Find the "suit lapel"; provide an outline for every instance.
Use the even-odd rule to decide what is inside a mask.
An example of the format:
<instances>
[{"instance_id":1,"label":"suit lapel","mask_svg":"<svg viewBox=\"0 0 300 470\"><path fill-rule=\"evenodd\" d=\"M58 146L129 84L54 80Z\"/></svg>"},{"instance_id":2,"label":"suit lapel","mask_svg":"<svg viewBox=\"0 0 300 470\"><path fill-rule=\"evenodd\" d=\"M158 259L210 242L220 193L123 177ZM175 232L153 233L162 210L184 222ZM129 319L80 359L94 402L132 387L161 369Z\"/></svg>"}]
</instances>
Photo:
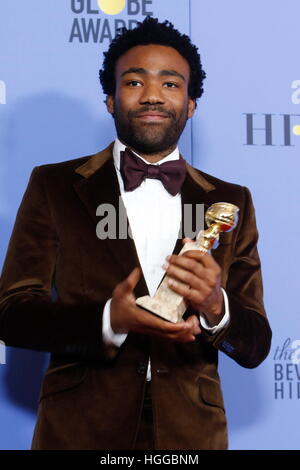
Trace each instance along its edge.
<instances>
[{"instance_id":1,"label":"suit lapel","mask_svg":"<svg viewBox=\"0 0 300 470\"><path fill-rule=\"evenodd\" d=\"M128 236L123 238L119 238L120 228L121 221L129 226L125 208L120 195L120 190L118 181L112 158L107 158L107 148L106 151L91 157L92 160L89 165L86 164L76 169L76 172L86 177L79 180L74 183L74 189L86 208L95 225L95 237L96 235L96 226L99 222L100 218L96 215L97 207L101 204L111 205L115 209L116 217L116 238L107 238L102 241L110 251L115 263L121 267L125 279L135 267L141 268L136 249L133 239ZM148 293L147 286L143 274L135 290L137 295L144 295ZM95 159L100 156L103 158L98 158L98 169L90 173L91 166L95 164Z\"/></svg>"}]
</instances>

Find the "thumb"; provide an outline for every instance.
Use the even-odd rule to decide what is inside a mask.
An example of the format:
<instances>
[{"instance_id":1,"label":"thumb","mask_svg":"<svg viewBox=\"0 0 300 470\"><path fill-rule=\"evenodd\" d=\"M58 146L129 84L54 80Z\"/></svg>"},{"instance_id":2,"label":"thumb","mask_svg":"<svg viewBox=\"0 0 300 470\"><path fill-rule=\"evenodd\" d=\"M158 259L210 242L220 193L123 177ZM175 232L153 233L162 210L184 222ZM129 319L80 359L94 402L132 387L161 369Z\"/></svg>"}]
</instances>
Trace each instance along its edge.
<instances>
[{"instance_id":1,"label":"thumb","mask_svg":"<svg viewBox=\"0 0 300 470\"><path fill-rule=\"evenodd\" d=\"M137 267L133 269L133 270L129 275L123 282L123 293L128 293L132 291L134 289L141 277L141 269Z\"/></svg>"}]
</instances>

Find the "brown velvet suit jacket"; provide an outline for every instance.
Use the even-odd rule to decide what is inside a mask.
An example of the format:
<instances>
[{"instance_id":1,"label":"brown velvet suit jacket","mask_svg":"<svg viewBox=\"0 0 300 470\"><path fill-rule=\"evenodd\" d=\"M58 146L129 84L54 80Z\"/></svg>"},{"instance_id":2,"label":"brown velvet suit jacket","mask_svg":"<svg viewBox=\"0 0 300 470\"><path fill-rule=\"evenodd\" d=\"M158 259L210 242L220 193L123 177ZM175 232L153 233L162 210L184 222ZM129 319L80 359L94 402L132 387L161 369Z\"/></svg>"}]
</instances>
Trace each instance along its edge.
<instances>
[{"instance_id":1,"label":"brown velvet suit jacket","mask_svg":"<svg viewBox=\"0 0 300 470\"><path fill-rule=\"evenodd\" d=\"M129 333L125 342L117 352L102 342L102 311L115 286L126 277L139 262L132 238L99 240L96 235L96 207L102 203L111 203L118 207L119 188L112 157L112 145L95 155L55 164L44 165L34 168L17 215L2 273L0 288L0 337L7 345L51 352L51 359L42 384L39 400L37 420L31 449L133 449L140 417L148 361L151 357L152 390L155 440L155 449L227 449L227 427L222 393L217 368L219 349L244 367L254 368L264 360L270 350L271 332L263 307L260 263L257 251L257 232L251 196L247 188L225 182L203 173L187 165L188 173L182 188L182 203L210 205L215 202L225 201L236 204L240 209L239 224L233 232L222 234L219 247L212 254L222 268L222 284L228 293L231 320L227 327L213 336L204 330L193 343L182 344L152 336ZM148 293L143 277L134 290L137 297ZM183 245L179 238L173 251L178 253Z\"/></svg>"}]
</instances>

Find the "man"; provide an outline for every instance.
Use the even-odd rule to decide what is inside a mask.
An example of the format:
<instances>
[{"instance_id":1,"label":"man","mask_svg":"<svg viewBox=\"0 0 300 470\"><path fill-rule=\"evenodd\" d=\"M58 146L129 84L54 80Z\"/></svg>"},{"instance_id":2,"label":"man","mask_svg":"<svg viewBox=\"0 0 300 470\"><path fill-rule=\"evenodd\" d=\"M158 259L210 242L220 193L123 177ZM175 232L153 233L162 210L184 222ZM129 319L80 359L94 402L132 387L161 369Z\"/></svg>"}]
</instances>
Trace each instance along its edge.
<instances>
[{"instance_id":1,"label":"man","mask_svg":"<svg viewBox=\"0 0 300 470\"><path fill-rule=\"evenodd\" d=\"M245 188L224 182L190 167L179 154L177 143L187 121L193 115L205 76L196 48L168 22L162 23L147 17L135 30L122 32L112 43L106 55L100 77L107 100L107 108L114 118L117 134L117 140L103 151L93 156L37 167L33 171L18 213L3 270L0 288L0 337L9 345L51 352L51 359L42 384L32 449L227 449L227 431L223 400L217 368L219 349L245 367L257 367L264 359L270 350L271 332L263 306L260 264L256 246L257 236L254 212L249 191ZM192 250L178 257L183 242L178 235L185 204L209 206L221 200L235 204L240 208L240 219L235 230L221 236L220 245L211 255ZM170 288L185 297L189 306L182 322L174 324L157 317L136 306L135 297L154 293L165 271L171 279ZM117 210L117 221L121 220L120 197L127 215L133 237L103 237L98 225L102 204L109 204ZM56 298L51 297L51 287L56 289Z\"/></svg>"}]
</instances>

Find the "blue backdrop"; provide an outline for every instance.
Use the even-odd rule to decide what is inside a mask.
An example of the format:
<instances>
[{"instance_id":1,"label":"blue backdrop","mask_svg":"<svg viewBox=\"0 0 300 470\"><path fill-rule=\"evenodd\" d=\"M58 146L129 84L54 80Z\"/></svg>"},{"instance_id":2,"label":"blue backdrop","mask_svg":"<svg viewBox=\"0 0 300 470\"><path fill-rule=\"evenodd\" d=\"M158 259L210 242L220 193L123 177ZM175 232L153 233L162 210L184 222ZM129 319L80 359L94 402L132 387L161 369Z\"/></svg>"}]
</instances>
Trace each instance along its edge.
<instances>
[{"instance_id":1,"label":"blue backdrop","mask_svg":"<svg viewBox=\"0 0 300 470\"><path fill-rule=\"evenodd\" d=\"M298 0L279 2L254 0L250 2L197 0L119 0L54 0L47 2L28 0L17 8L15 3L7 0L0 3L0 208L1 226L0 261L2 265L17 209L33 166L70 159L97 152L115 138L112 118L106 113L98 80L98 70L102 61L102 53L107 47L117 27L124 25L131 27L148 14L172 21L178 29L190 35L199 48L207 75L205 90L194 117L185 130L180 147L185 157L200 169L223 179L248 186L252 191L260 234L259 249L263 267L266 307L273 331L272 351L266 361L254 370L245 370L220 353L220 369L229 426L230 449L299 449L298 416L300 393L300 348L295 341L299 338L298 277L298 196L300 125L300 76L298 54L300 4ZM5 348L0 343L0 449L28 449L31 442L40 384L49 355L16 348Z\"/></svg>"}]
</instances>

